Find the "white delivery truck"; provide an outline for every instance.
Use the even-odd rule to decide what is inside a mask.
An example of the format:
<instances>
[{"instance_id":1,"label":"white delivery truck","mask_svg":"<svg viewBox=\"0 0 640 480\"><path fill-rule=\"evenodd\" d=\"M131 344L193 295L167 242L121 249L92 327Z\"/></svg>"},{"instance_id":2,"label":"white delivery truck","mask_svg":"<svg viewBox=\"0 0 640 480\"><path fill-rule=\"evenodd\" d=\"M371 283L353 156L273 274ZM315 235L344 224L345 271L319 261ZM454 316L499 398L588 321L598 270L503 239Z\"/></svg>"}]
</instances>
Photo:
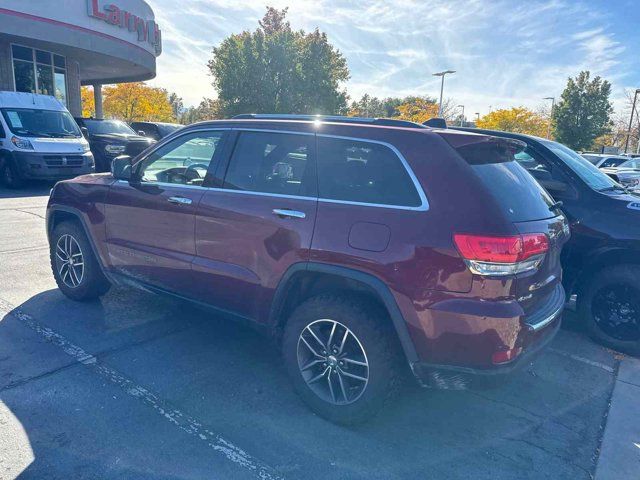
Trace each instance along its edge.
<instances>
[{"instance_id":1,"label":"white delivery truck","mask_svg":"<svg viewBox=\"0 0 640 480\"><path fill-rule=\"evenodd\" d=\"M74 177L95 171L94 160L88 144L76 122L61 102L51 96L28 93L0 91L0 179L8 188L19 188L29 179L56 180Z\"/></svg>"}]
</instances>

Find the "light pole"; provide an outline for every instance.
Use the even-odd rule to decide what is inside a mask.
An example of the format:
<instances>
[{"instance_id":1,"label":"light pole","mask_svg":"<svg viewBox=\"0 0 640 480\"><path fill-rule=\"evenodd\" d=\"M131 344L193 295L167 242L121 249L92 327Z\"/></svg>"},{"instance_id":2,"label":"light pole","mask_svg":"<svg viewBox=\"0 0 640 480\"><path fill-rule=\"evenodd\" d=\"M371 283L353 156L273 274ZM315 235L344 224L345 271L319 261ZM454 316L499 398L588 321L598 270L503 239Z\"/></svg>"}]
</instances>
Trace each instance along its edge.
<instances>
[{"instance_id":1,"label":"light pole","mask_svg":"<svg viewBox=\"0 0 640 480\"><path fill-rule=\"evenodd\" d=\"M460 126L464 126L464 112L465 106L463 105L457 105L457 107L461 107L462 111L461 115Z\"/></svg>"},{"instance_id":2,"label":"light pole","mask_svg":"<svg viewBox=\"0 0 640 480\"><path fill-rule=\"evenodd\" d=\"M545 97L542 99L547 100L551 100L552 102L551 111L548 125L547 132L547 137L549 140L550 136L551 121L554 109L555 103L555 97Z\"/></svg>"},{"instance_id":3,"label":"light pole","mask_svg":"<svg viewBox=\"0 0 640 480\"><path fill-rule=\"evenodd\" d=\"M440 76L441 78L441 86L440 97L438 113L438 117L441 117L442 115L443 90L444 86L444 79L447 74L453 74L456 72L451 70L447 70L445 71L434 73L431 75L436 76Z\"/></svg>"},{"instance_id":4,"label":"light pole","mask_svg":"<svg viewBox=\"0 0 640 480\"><path fill-rule=\"evenodd\" d=\"M634 94L634 98L632 106L632 109L630 117L628 129L626 137L625 146L625 153L627 153L628 149L629 140L631 133L631 131L635 109L636 104L637 96L640 91L640 89L636 89Z\"/></svg>"},{"instance_id":5,"label":"light pole","mask_svg":"<svg viewBox=\"0 0 640 480\"><path fill-rule=\"evenodd\" d=\"M478 122L480 118L480 112L475 112L476 118L476 122Z\"/></svg>"}]
</instances>

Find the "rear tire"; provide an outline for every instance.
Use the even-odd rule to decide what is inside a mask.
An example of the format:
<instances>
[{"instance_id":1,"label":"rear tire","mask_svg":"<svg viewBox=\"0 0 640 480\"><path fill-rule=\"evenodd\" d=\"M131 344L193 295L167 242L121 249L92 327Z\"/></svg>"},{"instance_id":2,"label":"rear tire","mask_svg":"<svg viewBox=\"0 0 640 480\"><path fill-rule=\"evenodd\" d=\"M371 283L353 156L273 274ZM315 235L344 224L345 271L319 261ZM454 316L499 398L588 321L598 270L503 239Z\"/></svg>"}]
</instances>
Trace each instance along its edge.
<instances>
[{"instance_id":1,"label":"rear tire","mask_svg":"<svg viewBox=\"0 0 640 480\"><path fill-rule=\"evenodd\" d=\"M24 187L26 182L20 175L16 166L14 162L5 159L2 163L2 167L0 171L0 175L2 179L2 184L8 188L13 189L18 189Z\"/></svg>"},{"instance_id":2,"label":"rear tire","mask_svg":"<svg viewBox=\"0 0 640 480\"><path fill-rule=\"evenodd\" d=\"M83 301L94 299L106 293L110 289L110 284L101 269L83 229L77 222L65 221L55 226L50 239L50 261L54 277L59 288L65 296L74 300Z\"/></svg>"},{"instance_id":3,"label":"rear tire","mask_svg":"<svg viewBox=\"0 0 640 480\"><path fill-rule=\"evenodd\" d=\"M588 333L596 341L613 349L632 354L640 354L640 265L618 265L605 268L596 273L592 280L584 289L578 300L578 310L581 318L585 320Z\"/></svg>"},{"instance_id":4,"label":"rear tire","mask_svg":"<svg viewBox=\"0 0 640 480\"><path fill-rule=\"evenodd\" d=\"M283 341L283 356L289 375L298 394L315 413L332 422L345 425L359 424L374 417L397 391L400 383L401 357L400 347L384 311L372 302L355 297L325 294L309 299L296 308L286 324Z\"/></svg>"}]
</instances>

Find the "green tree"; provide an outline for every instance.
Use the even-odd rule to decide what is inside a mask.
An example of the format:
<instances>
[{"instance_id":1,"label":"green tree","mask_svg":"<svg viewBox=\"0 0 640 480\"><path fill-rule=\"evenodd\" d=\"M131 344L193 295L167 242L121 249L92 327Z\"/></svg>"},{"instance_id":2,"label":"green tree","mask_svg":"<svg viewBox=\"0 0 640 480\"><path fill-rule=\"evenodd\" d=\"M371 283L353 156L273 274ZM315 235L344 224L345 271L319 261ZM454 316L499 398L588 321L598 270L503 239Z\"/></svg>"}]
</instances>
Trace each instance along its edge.
<instances>
[{"instance_id":1,"label":"green tree","mask_svg":"<svg viewBox=\"0 0 640 480\"><path fill-rule=\"evenodd\" d=\"M555 139L575 150L586 150L593 144L595 139L610 132L612 124L611 119L613 108L609 100L611 89L611 84L597 76L591 80L589 71L582 71L577 77L568 79L567 85L553 113L552 117L555 133Z\"/></svg>"},{"instance_id":2,"label":"green tree","mask_svg":"<svg viewBox=\"0 0 640 480\"><path fill-rule=\"evenodd\" d=\"M478 128L528 134L542 137L546 137L547 133L548 121L540 115L524 107L515 107L510 109L501 109L493 111L479 119L476 124Z\"/></svg>"},{"instance_id":3,"label":"green tree","mask_svg":"<svg viewBox=\"0 0 640 480\"><path fill-rule=\"evenodd\" d=\"M186 125L197 122L222 118L219 107L219 102L215 99L203 98L198 106L185 109L179 118L179 123Z\"/></svg>"},{"instance_id":4,"label":"green tree","mask_svg":"<svg viewBox=\"0 0 640 480\"><path fill-rule=\"evenodd\" d=\"M286 19L287 9L279 10L267 6L267 12L259 24L259 28L252 32L247 31L229 36L218 47L214 47L212 59L207 64L213 79L213 85L217 92L220 112L224 117L242 113L273 113L336 114L346 112L348 96L342 85L349 77L349 71L343 55L329 43L326 35L317 29L310 33L293 30Z\"/></svg>"}]
</instances>

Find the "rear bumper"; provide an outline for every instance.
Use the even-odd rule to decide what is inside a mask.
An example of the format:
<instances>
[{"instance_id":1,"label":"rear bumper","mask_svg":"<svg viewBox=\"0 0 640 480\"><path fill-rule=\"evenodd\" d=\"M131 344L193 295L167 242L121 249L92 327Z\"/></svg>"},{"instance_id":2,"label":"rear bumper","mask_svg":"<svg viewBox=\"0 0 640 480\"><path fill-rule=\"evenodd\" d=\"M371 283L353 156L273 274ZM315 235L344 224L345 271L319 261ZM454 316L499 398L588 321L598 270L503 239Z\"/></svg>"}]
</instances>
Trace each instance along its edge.
<instances>
[{"instance_id":1,"label":"rear bumper","mask_svg":"<svg viewBox=\"0 0 640 480\"><path fill-rule=\"evenodd\" d=\"M12 152L9 160L14 163L20 176L24 179L57 180L76 177L76 176L94 172L94 163L93 156L90 152L79 154L65 154L55 153L47 154L31 152Z\"/></svg>"},{"instance_id":2,"label":"rear bumper","mask_svg":"<svg viewBox=\"0 0 640 480\"><path fill-rule=\"evenodd\" d=\"M442 389L465 389L486 388L499 385L509 379L512 374L530 363L554 338L560 328L565 301L564 289L558 285L543 307L530 316L517 319L499 319L498 322L503 321L508 324L515 320L519 326L518 331L513 333L515 340L512 344L502 345L497 342L487 348L486 353L489 357L491 350L496 351L502 347L507 348L521 348L521 353L508 363L493 365L488 362L481 366L465 366L464 362L453 365L420 361L411 365L413 373L423 386ZM484 318L477 318L478 322L492 322L494 326L497 320ZM492 332L495 339L500 336Z\"/></svg>"}]
</instances>

